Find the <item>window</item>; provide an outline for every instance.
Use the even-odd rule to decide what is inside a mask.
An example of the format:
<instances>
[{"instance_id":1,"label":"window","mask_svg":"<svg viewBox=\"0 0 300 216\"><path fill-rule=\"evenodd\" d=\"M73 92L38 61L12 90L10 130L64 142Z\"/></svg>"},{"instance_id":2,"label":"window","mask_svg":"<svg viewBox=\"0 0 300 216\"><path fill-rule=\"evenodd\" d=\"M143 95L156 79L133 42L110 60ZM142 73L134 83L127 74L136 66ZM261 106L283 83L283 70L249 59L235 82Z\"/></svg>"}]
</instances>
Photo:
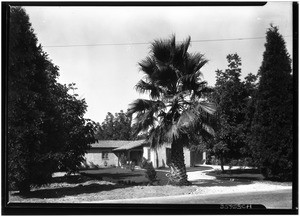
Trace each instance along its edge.
<instances>
[{"instance_id":1,"label":"window","mask_svg":"<svg viewBox=\"0 0 300 216\"><path fill-rule=\"evenodd\" d=\"M108 160L108 152L104 151L102 153L102 159L107 160Z\"/></svg>"}]
</instances>

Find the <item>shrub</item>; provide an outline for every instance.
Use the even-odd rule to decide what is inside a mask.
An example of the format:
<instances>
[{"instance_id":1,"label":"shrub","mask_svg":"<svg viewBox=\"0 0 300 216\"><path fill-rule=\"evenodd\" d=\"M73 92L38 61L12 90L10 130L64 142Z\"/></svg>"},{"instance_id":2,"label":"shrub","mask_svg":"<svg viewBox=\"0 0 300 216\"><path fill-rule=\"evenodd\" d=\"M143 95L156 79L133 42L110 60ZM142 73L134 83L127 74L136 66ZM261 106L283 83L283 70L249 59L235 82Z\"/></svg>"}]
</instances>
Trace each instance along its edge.
<instances>
[{"instance_id":1,"label":"shrub","mask_svg":"<svg viewBox=\"0 0 300 216\"><path fill-rule=\"evenodd\" d=\"M128 164L127 163L127 156L126 158L125 154L122 154L120 157L120 162L121 166Z\"/></svg>"},{"instance_id":2,"label":"shrub","mask_svg":"<svg viewBox=\"0 0 300 216\"><path fill-rule=\"evenodd\" d=\"M150 185L152 185L156 180L157 182L157 177L156 172L151 161L149 161L145 158L143 157L142 159L141 168L146 169L145 176L148 180Z\"/></svg>"}]
</instances>

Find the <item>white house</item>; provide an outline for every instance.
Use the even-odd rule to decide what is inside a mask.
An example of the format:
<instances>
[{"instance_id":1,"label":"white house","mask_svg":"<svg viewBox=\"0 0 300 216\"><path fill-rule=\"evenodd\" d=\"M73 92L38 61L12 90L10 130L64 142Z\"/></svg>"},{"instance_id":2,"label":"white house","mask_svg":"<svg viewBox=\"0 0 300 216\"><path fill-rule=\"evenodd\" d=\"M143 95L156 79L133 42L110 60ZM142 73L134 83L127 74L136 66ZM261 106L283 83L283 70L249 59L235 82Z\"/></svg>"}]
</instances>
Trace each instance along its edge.
<instances>
[{"instance_id":1,"label":"white house","mask_svg":"<svg viewBox=\"0 0 300 216\"><path fill-rule=\"evenodd\" d=\"M92 145L85 155L85 161L84 165L90 167L99 167L120 166L120 159L121 155L125 155L129 161L133 161L138 165L143 157L151 161L155 168L162 167L168 167L167 165L170 159L171 149L171 145L167 143L156 149L152 149L149 144L144 140L129 141L119 140L100 140ZM185 163L186 167L189 167L202 164L205 164L206 158L206 152L199 152L191 151L187 148L184 148L184 153Z\"/></svg>"}]
</instances>

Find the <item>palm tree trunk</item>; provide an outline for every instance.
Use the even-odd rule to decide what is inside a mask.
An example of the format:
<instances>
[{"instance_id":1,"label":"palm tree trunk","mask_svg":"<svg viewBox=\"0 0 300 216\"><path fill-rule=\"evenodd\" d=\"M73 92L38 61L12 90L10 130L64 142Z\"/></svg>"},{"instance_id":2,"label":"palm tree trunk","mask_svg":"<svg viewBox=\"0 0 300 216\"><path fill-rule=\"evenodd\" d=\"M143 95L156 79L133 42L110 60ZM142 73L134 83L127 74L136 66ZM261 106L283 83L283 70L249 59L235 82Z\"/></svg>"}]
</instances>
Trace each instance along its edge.
<instances>
[{"instance_id":1,"label":"palm tree trunk","mask_svg":"<svg viewBox=\"0 0 300 216\"><path fill-rule=\"evenodd\" d=\"M171 173L172 178L170 180L172 184L181 185L189 185L190 183L187 179L186 169L184 161L183 146L181 141L179 140L173 140L171 148L171 169L173 169Z\"/></svg>"}]
</instances>

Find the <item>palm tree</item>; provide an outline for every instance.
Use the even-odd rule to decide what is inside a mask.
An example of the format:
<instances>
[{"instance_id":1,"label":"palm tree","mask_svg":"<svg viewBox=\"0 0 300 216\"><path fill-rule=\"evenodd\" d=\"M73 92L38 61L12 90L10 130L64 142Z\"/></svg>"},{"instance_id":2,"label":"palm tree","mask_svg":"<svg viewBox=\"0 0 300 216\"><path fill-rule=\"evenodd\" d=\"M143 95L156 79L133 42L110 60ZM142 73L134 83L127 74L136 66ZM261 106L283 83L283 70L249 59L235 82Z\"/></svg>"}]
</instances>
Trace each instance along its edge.
<instances>
[{"instance_id":1,"label":"palm tree","mask_svg":"<svg viewBox=\"0 0 300 216\"><path fill-rule=\"evenodd\" d=\"M145 132L149 133L148 140L152 148L156 148L166 143L171 143L171 153L170 164L173 168L179 185L185 185L190 184L188 183L184 161L183 147L189 145L192 140L196 128L201 129L201 131L212 134L214 130L208 125L209 114L213 114L215 109L212 103L207 102L205 94L211 89L207 87L207 82L201 80L201 74L200 69L208 62L202 54L196 53L192 54L187 52L191 39L189 36L187 40L179 44L175 44L175 36L173 35L170 39L164 40L155 40L152 44L151 51L147 57L139 63L140 69L146 76L135 85L137 91L141 93L149 93L150 100L144 99L137 99L129 106L129 112L136 115L135 119L137 132Z\"/></svg>"}]
</instances>

